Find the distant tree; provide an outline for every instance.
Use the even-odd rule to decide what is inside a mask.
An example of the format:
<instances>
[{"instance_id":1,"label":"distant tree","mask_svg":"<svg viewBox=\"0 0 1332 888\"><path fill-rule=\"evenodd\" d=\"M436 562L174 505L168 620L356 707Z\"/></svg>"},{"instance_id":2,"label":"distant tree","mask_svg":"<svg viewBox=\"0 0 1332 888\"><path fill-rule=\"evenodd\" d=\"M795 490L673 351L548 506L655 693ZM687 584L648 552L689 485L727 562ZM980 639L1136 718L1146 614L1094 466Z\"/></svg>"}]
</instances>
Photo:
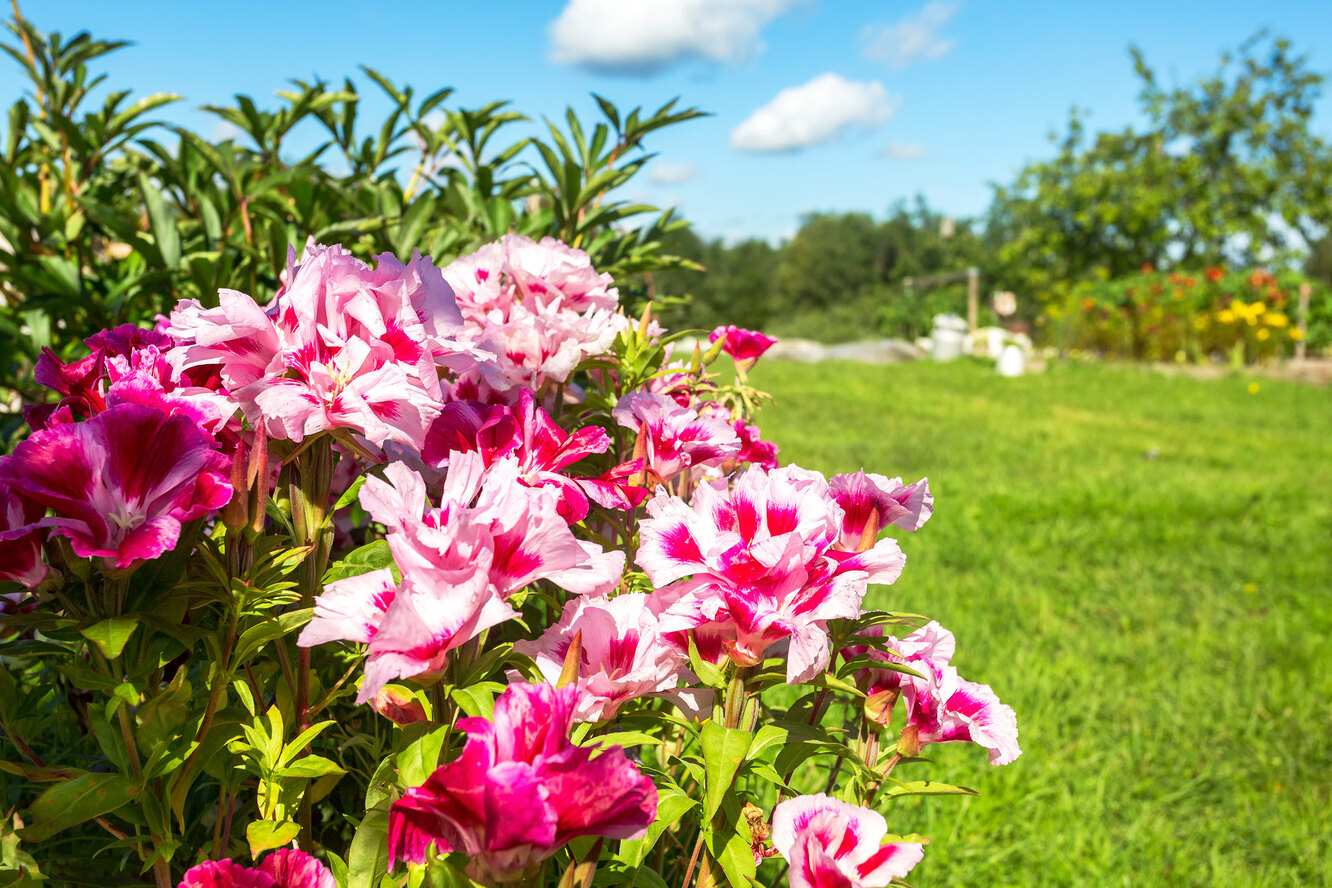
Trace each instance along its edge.
<instances>
[{"instance_id":1,"label":"distant tree","mask_svg":"<svg viewBox=\"0 0 1332 888\"><path fill-rule=\"evenodd\" d=\"M990 233L1004 243L998 255L1009 277L1029 289L1045 291L1063 281L1096 276L1120 276L1145 263L1187 266L1286 262L1310 248L1332 222L1332 147L1311 130L1310 122L1325 76L1309 69L1306 56L1293 54L1289 41L1259 33L1233 54L1223 54L1218 70L1189 85L1165 89L1139 49L1130 49L1142 85L1138 100L1148 125L1089 136L1078 111L1072 112L1066 135L1054 136L1056 157L1027 166L1012 185L997 187L989 221Z\"/></svg>"},{"instance_id":2,"label":"distant tree","mask_svg":"<svg viewBox=\"0 0 1332 888\"><path fill-rule=\"evenodd\" d=\"M875 282L883 279L887 258L881 228L868 213L812 214L804 217L796 236L782 248L776 274L777 295L780 306L787 311L819 309L853 297Z\"/></svg>"}]
</instances>

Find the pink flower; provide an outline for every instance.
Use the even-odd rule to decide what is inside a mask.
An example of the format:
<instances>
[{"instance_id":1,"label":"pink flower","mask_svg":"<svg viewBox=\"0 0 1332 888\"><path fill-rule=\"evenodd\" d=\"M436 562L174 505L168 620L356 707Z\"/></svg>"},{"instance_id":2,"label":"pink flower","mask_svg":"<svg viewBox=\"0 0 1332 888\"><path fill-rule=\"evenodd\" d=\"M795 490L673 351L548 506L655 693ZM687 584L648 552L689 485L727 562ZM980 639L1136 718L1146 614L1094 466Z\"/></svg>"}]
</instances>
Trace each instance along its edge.
<instances>
[{"instance_id":1,"label":"pink flower","mask_svg":"<svg viewBox=\"0 0 1332 888\"><path fill-rule=\"evenodd\" d=\"M640 838L656 816L657 793L652 781L631 764L620 747L597 748L572 745L569 738L579 691L574 686L512 684L495 703L493 719L467 718L458 723L469 735L460 758L438 768L426 782L392 804L389 816L389 866L401 859L418 864L429 859L432 844L436 853L459 852L472 857L468 875L486 883L518 881L575 837L595 835L616 839Z\"/></svg>"},{"instance_id":2,"label":"pink flower","mask_svg":"<svg viewBox=\"0 0 1332 888\"><path fill-rule=\"evenodd\" d=\"M733 358L742 370L748 370L778 340L763 334L731 325L716 327L709 336L709 343L715 343L720 339L724 339L722 350Z\"/></svg>"},{"instance_id":3,"label":"pink flower","mask_svg":"<svg viewBox=\"0 0 1332 888\"><path fill-rule=\"evenodd\" d=\"M821 793L793 798L776 805L772 818L772 844L790 865L790 888L881 888L897 878L904 878L923 857L923 847L917 843L882 843L888 832L886 820L877 812L836 800Z\"/></svg>"},{"instance_id":4,"label":"pink flower","mask_svg":"<svg viewBox=\"0 0 1332 888\"><path fill-rule=\"evenodd\" d=\"M928 479L923 479L911 485L903 485L901 478L888 479L884 476L862 472L834 476L829 483L830 492L845 512L842 533L843 547L856 548L866 538L867 530L871 539L890 524L907 531L917 531L933 514L933 498L928 487Z\"/></svg>"},{"instance_id":5,"label":"pink flower","mask_svg":"<svg viewBox=\"0 0 1332 888\"><path fill-rule=\"evenodd\" d=\"M613 417L622 426L643 434L646 438L648 466L665 482L692 466L715 466L735 458L740 453L740 440L728 423L720 419L699 416L695 411L683 408L667 396L648 392L636 392L621 399L612 412Z\"/></svg>"},{"instance_id":6,"label":"pink flower","mask_svg":"<svg viewBox=\"0 0 1332 888\"><path fill-rule=\"evenodd\" d=\"M136 404L124 404L110 408L81 423L56 426L36 433L19 445L0 471L5 483L28 499L56 512L38 523L69 539L74 552L82 557L102 557L108 565L123 570L175 547L183 525L225 505L231 495L228 460L214 450L214 440L185 415L168 416L160 410Z\"/></svg>"},{"instance_id":7,"label":"pink flower","mask_svg":"<svg viewBox=\"0 0 1332 888\"><path fill-rule=\"evenodd\" d=\"M674 690L686 668L687 658L680 650L663 639L645 593L626 593L610 598L579 597L566 603L560 620L537 640L517 643L514 649L533 658L546 680L553 684L559 680L569 648L576 634L581 633L581 656L577 684L580 694L574 718L578 721L599 721L611 718L622 704L637 697Z\"/></svg>"},{"instance_id":8,"label":"pink flower","mask_svg":"<svg viewBox=\"0 0 1332 888\"><path fill-rule=\"evenodd\" d=\"M779 468L778 457L779 449L776 444L760 440L760 428L737 418L732 425L741 444L741 450L737 457L737 462L754 464L768 470Z\"/></svg>"},{"instance_id":9,"label":"pink flower","mask_svg":"<svg viewBox=\"0 0 1332 888\"><path fill-rule=\"evenodd\" d=\"M473 401L454 401L447 404L428 432L421 455L427 464L436 467L446 465L450 451L477 451L487 467L500 458L511 457L517 461L520 482L529 487L553 487L559 494L558 511L568 524L582 521L589 511L589 498L606 508L619 509L633 508L648 496L646 490L630 486L612 475L599 478L571 477L562 470L587 457L607 451L611 438L600 428L587 426L569 435L537 403L533 392L521 388L517 406L486 405Z\"/></svg>"},{"instance_id":10,"label":"pink flower","mask_svg":"<svg viewBox=\"0 0 1332 888\"><path fill-rule=\"evenodd\" d=\"M521 235L512 234L450 264L443 272L455 293L466 324L465 339L497 355L496 360L462 376L461 388L503 392L515 388L543 389L548 383L565 383L584 358L605 353L627 321L617 313L618 296L609 276L596 273L587 255L548 237L537 243Z\"/></svg>"},{"instance_id":11,"label":"pink flower","mask_svg":"<svg viewBox=\"0 0 1332 888\"><path fill-rule=\"evenodd\" d=\"M741 475L729 491L725 481L699 485L689 505L661 490L647 505L650 518L642 522L637 560L659 591L662 631L675 632L714 624L725 636L728 655L741 664L756 665L770 646L789 637L788 681L805 682L828 666L830 655L826 625L829 619L858 617L868 583L893 583L906 561L895 541L884 539L867 551L856 553L838 548L843 515L820 474L791 466L769 472L754 466Z\"/></svg>"},{"instance_id":12,"label":"pink flower","mask_svg":"<svg viewBox=\"0 0 1332 888\"><path fill-rule=\"evenodd\" d=\"M359 497L374 519L389 528L388 543L403 580L396 587L386 569L331 583L316 601L315 615L297 642L306 647L339 639L368 644L366 667L358 702L368 702L389 679L433 674L443 668L447 653L491 626L517 616L506 598L538 579L546 579L575 594L600 594L614 587L622 575L624 555L576 539L557 512L558 493L548 488L528 488L518 483L516 461L505 457L486 470L480 454L453 452L439 508L430 507L422 478L399 462L384 469L386 480L370 477Z\"/></svg>"},{"instance_id":13,"label":"pink flower","mask_svg":"<svg viewBox=\"0 0 1332 888\"><path fill-rule=\"evenodd\" d=\"M45 514L45 508L39 503L24 496L4 478L8 464L14 457L0 457L0 580L11 580L31 589L40 584L47 574L48 568L42 561L41 547L44 534L39 523Z\"/></svg>"},{"instance_id":14,"label":"pink flower","mask_svg":"<svg viewBox=\"0 0 1332 888\"><path fill-rule=\"evenodd\" d=\"M963 680L949 663L956 647L953 634L934 621L900 639L885 636L887 650L859 647L847 650L852 654L867 652L872 659L888 663L900 663L914 669L921 677L884 669L869 669L859 680L868 693L898 692L905 704L906 726L899 749L909 755L915 751L903 747L941 742L973 742L988 748L990 764L1006 765L1021 755L1015 711L1001 702L989 686Z\"/></svg>"},{"instance_id":15,"label":"pink flower","mask_svg":"<svg viewBox=\"0 0 1332 888\"><path fill-rule=\"evenodd\" d=\"M245 294L223 289L217 309L205 309L196 301L181 302L173 312L170 333L183 343L170 357L177 370L215 363L252 423L265 422L270 437L294 440L333 429L346 429L378 447L392 441L419 451L427 427L443 406L437 368L461 361L468 366L484 355L449 338L463 323L451 291L436 268L416 253L406 266L388 254L379 257L373 269L340 247L308 244L300 265L291 250L283 287L266 310Z\"/></svg>"},{"instance_id":16,"label":"pink flower","mask_svg":"<svg viewBox=\"0 0 1332 888\"><path fill-rule=\"evenodd\" d=\"M317 859L302 851L291 849L280 849L269 854L257 868L244 867L230 860L210 861L197 865L186 872L176 888L336 888L336 882L330 870Z\"/></svg>"}]
</instances>

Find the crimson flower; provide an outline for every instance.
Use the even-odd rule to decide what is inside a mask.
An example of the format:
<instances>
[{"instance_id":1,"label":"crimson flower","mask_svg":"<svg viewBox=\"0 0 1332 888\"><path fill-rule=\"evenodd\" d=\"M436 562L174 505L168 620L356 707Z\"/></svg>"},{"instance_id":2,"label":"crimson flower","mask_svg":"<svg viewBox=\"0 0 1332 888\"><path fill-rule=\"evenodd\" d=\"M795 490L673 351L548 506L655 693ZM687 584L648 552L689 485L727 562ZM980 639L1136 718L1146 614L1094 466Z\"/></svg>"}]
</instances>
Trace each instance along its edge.
<instances>
[{"instance_id":1,"label":"crimson flower","mask_svg":"<svg viewBox=\"0 0 1332 888\"><path fill-rule=\"evenodd\" d=\"M307 853L293 849L281 849L271 853L255 868L245 867L231 860L209 861L197 865L187 870L177 888L336 888L336 882L330 870L322 863Z\"/></svg>"},{"instance_id":2,"label":"crimson flower","mask_svg":"<svg viewBox=\"0 0 1332 888\"><path fill-rule=\"evenodd\" d=\"M124 570L175 547L183 525L225 505L232 495L227 458L216 451L214 439L183 414L169 416L160 410L137 404L120 404L79 423L60 425L39 431L20 444L0 468L0 481L27 499L55 512L37 523L68 539L76 555L102 558L109 567Z\"/></svg>"},{"instance_id":3,"label":"crimson flower","mask_svg":"<svg viewBox=\"0 0 1332 888\"><path fill-rule=\"evenodd\" d=\"M711 344L723 339L722 350L733 358L738 366L743 370L748 370L770 348L779 340L757 332L729 325L716 327L708 337Z\"/></svg>"},{"instance_id":4,"label":"crimson flower","mask_svg":"<svg viewBox=\"0 0 1332 888\"><path fill-rule=\"evenodd\" d=\"M432 844L436 853L460 852L471 857L468 875L486 883L517 882L533 875L537 866L574 838L591 835L630 840L642 836L656 817L657 793L654 784L629 761L621 747L594 748L574 745L569 737L579 693L573 685L557 689L547 684L511 684L496 701L492 719L466 718L458 724L469 735L460 758L438 768L423 785L412 788L390 807L388 833L390 867L399 860L420 864L429 858Z\"/></svg>"}]
</instances>

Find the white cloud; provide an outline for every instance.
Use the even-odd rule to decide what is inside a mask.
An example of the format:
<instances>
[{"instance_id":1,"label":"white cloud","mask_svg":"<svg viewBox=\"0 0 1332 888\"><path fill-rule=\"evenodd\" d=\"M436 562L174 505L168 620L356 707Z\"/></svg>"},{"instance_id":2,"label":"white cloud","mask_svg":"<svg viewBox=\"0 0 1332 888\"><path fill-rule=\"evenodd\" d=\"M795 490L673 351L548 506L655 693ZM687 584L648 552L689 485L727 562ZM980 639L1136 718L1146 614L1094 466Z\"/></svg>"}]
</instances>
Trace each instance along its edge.
<instances>
[{"instance_id":1,"label":"white cloud","mask_svg":"<svg viewBox=\"0 0 1332 888\"><path fill-rule=\"evenodd\" d=\"M604 73L651 75L677 63L694 59L732 63L743 61L764 48L759 36L765 25L792 5L796 0L569 0L549 29L552 62L577 65Z\"/></svg>"},{"instance_id":2,"label":"white cloud","mask_svg":"<svg viewBox=\"0 0 1332 888\"><path fill-rule=\"evenodd\" d=\"M210 135L210 142L217 143L238 139L242 134L241 129L228 120L222 119L217 124L212 131Z\"/></svg>"},{"instance_id":3,"label":"white cloud","mask_svg":"<svg viewBox=\"0 0 1332 888\"><path fill-rule=\"evenodd\" d=\"M828 142L846 128L856 126L870 131L888 120L900 105L900 98L889 95L880 82L851 82L829 71L803 85L782 90L772 101L755 111L731 132L731 145L737 149L750 152L780 152L793 151Z\"/></svg>"},{"instance_id":4,"label":"white cloud","mask_svg":"<svg viewBox=\"0 0 1332 888\"><path fill-rule=\"evenodd\" d=\"M899 160L911 160L923 158L927 152L925 146L921 143L916 142L910 143L894 143L889 144L879 152L879 156L886 159Z\"/></svg>"},{"instance_id":5,"label":"white cloud","mask_svg":"<svg viewBox=\"0 0 1332 888\"><path fill-rule=\"evenodd\" d=\"M665 186L678 185L691 181L697 175L697 168L695 164L664 161L660 161L652 164L649 177L652 184Z\"/></svg>"},{"instance_id":6,"label":"white cloud","mask_svg":"<svg viewBox=\"0 0 1332 888\"><path fill-rule=\"evenodd\" d=\"M930 0L916 13L893 24L869 24L862 30L861 37L866 57L874 60L887 62L891 67L898 69L905 68L918 62L938 59L948 53L957 42L953 39L941 37L938 32L958 11L960 4L951 0Z\"/></svg>"}]
</instances>

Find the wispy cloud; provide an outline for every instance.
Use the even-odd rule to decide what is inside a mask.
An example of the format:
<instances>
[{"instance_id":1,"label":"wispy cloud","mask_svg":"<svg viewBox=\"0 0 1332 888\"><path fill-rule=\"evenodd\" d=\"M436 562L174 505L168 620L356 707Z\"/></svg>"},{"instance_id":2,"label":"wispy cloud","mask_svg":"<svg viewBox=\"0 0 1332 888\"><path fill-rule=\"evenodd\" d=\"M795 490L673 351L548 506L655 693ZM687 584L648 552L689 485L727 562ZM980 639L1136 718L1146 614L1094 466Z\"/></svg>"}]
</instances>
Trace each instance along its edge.
<instances>
[{"instance_id":1,"label":"wispy cloud","mask_svg":"<svg viewBox=\"0 0 1332 888\"><path fill-rule=\"evenodd\" d=\"M216 125L210 134L210 141L216 143L237 139L242 135L242 131L234 124L227 120L220 120Z\"/></svg>"},{"instance_id":2,"label":"wispy cloud","mask_svg":"<svg viewBox=\"0 0 1332 888\"><path fill-rule=\"evenodd\" d=\"M795 0L569 0L549 28L551 62L575 65L602 73L645 76L660 72L676 64L694 59L725 63L741 62L764 49L760 36L763 27L794 4Z\"/></svg>"},{"instance_id":3,"label":"wispy cloud","mask_svg":"<svg viewBox=\"0 0 1332 888\"><path fill-rule=\"evenodd\" d=\"M958 13L960 3L949 0L931 0L917 12L892 24L869 24L860 32L866 58L885 62L895 69L902 69L919 62L941 58L954 48L956 40L941 36L939 30Z\"/></svg>"},{"instance_id":4,"label":"wispy cloud","mask_svg":"<svg viewBox=\"0 0 1332 888\"><path fill-rule=\"evenodd\" d=\"M685 184L695 178L697 171L696 165L689 163L658 161L652 164L649 174L649 179L652 184L663 186L669 186Z\"/></svg>"},{"instance_id":5,"label":"wispy cloud","mask_svg":"<svg viewBox=\"0 0 1332 888\"><path fill-rule=\"evenodd\" d=\"M921 143L914 142L910 143L890 143L878 153L881 158L893 160L911 160L923 158L927 153L926 147Z\"/></svg>"},{"instance_id":6,"label":"wispy cloud","mask_svg":"<svg viewBox=\"0 0 1332 888\"><path fill-rule=\"evenodd\" d=\"M890 95L880 82L852 82L830 72L818 76L803 85L782 90L768 103L755 111L731 132L731 145L742 151L763 153L790 152L828 142L850 126L872 131L887 121L900 106L900 98Z\"/></svg>"}]
</instances>

